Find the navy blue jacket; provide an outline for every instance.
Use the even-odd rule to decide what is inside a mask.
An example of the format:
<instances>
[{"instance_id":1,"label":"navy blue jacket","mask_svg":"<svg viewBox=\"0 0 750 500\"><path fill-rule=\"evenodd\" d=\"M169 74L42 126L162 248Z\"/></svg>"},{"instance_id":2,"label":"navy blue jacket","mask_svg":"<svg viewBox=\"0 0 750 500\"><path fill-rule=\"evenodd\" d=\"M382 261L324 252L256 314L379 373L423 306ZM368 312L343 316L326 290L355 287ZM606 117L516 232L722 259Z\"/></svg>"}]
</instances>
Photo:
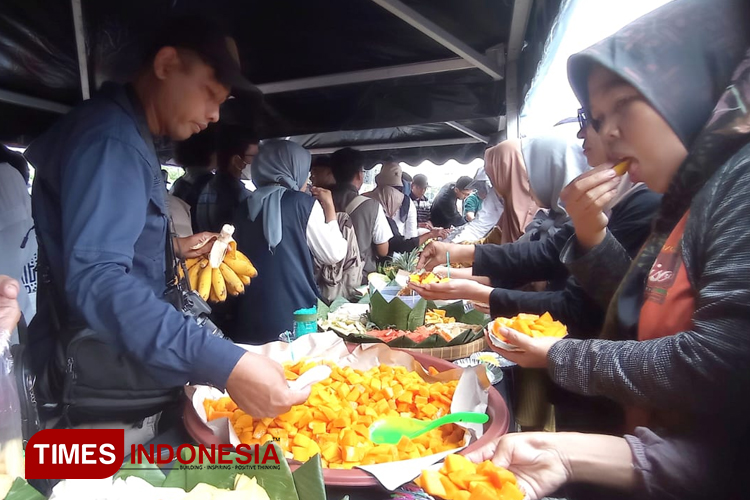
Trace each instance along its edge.
<instances>
[{"instance_id":1,"label":"navy blue jacket","mask_svg":"<svg viewBox=\"0 0 750 500\"><path fill-rule=\"evenodd\" d=\"M223 388L230 373L244 351L232 343L214 336L164 300L166 259L165 254L168 215L160 166L150 136L144 139L139 130L142 113L135 94L118 85L106 84L98 95L79 106L59 121L28 148L25 154L36 169L32 200L33 215L38 235L46 250L55 282L60 285L72 317L111 339L113 345L142 363L154 377L170 385L179 386L191 381L207 383ZM45 304L40 303L38 313L30 325L29 334L35 369L39 370L48 362L54 343L50 314Z\"/></svg>"},{"instance_id":2,"label":"navy blue jacket","mask_svg":"<svg viewBox=\"0 0 750 500\"><path fill-rule=\"evenodd\" d=\"M281 198L282 239L271 254L264 236L262 210L254 222L250 220L247 203L242 204L235 220L237 248L246 255L258 269L258 275L245 289L245 293L237 297L238 305L236 326L225 331L235 342L258 344L279 340L280 333L292 330L294 321L293 313L297 310L317 306L319 293L314 276L312 255L306 239L307 225L315 199L304 193L287 190Z\"/></svg>"}]
</instances>

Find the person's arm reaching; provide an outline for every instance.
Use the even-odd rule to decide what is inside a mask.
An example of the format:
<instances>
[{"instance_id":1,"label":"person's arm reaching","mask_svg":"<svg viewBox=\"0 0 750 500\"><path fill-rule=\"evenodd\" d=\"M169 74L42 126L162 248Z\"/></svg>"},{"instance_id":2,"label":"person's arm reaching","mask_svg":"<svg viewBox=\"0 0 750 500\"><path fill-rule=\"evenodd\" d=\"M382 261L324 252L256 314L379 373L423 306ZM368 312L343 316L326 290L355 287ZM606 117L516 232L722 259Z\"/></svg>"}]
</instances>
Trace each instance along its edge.
<instances>
[{"instance_id":1,"label":"person's arm reaching","mask_svg":"<svg viewBox=\"0 0 750 500\"><path fill-rule=\"evenodd\" d=\"M476 246L473 270L476 275L491 277L493 286L501 288L513 289L534 281L552 281L566 277L569 273L565 266L560 260L560 253L574 231L572 224L567 223L551 237L541 241L517 242L512 244L498 245L490 244Z\"/></svg>"},{"instance_id":2,"label":"person's arm reaching","mask_svg":"<svg viewBox=\"0 0 750 500\"><path fill-rule=\"evenodd\" d=\"M560 321L567 326L569 333L575 338L588 338L599 334L604 313L590 297L578 286L573 278L569 278L563 290L555 291L532 292L494 288L491 293L489 303L492 317L512 317L520 313L543 314L548 311L555 320Z\"/></svg>"},{"instance_id":3,"label":"person's arm reaching","mask_svg":"<svg viewBox=\"0 0 750 500\"><path fill-rule=\"evenodd\" d=\"M346 257L347 243L341 232L334 212L334 218L330 221L326 221L323 207L316 201L313 205L309 218L306 230L306 239L309 247L314 257L319 261L325 264L332 265L338 263Z\"/></svg>"},{"instance_id":4,"label":"person's arm reaching","mask_svg":"<svg viewBox=\"0 0 750 500\"><path fill-rule=\"evenodd\" d=\"M633 465L632 453L625 439L613 436L575 433L566 433L525 432L508 434L467 455L469 459L477 463L490 459L497 465L508 469L516 475L521 485L531 500L539 500L553 493L566 483L579 482L594 484L629 491L639 488L639 480Z\"/></svg>"},{"instance_id":5,"label":"person's arm reaching","mask_svg":"<svg viewBox=\"0 0 750 500\"><path fill-rule=\"evenodd\" d=\"M460 263L465 264L470 264L474 262L475 249L475 245L462 245L439 242L430 242L421 253L417 268L430 271L439 265L446 264L448 254L450 254L450 259L452 263L456 264Z\"/></svg>"}]
</instances>

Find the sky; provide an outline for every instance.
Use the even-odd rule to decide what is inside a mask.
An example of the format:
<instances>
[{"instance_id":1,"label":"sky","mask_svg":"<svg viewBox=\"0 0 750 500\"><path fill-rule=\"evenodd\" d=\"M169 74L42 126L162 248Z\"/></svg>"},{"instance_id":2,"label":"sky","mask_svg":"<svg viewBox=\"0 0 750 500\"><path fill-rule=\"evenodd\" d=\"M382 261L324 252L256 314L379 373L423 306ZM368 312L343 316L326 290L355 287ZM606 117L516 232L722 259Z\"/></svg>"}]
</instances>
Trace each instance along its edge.
<instances>
[{"instance_id":1,"label":"sky","mask_svg":"<svg viewBox=\"0 0 750 500\"><path fill-rule=\"evenodd\" d=\"M549 42L547 48L558 46L553 58L549 52L545 55L522 108L520 128L522 136L531 136L543 133L564 118L575 117L580 106L569 85L567 77L567 60L571 55L588 47L600 40L614 33L627 24L672 0L565 0L562 5L569 5L572 10L567 26L560 27ZM436 165L428 161L412 167L402 162L402 169L412 175L423 173L428 175L431 185L438 187L463 175L474 175L477 169L483 165L483 160L477 159L467 165L463 165L451 159L444 165Z\"/></svg>"}]
</instances>

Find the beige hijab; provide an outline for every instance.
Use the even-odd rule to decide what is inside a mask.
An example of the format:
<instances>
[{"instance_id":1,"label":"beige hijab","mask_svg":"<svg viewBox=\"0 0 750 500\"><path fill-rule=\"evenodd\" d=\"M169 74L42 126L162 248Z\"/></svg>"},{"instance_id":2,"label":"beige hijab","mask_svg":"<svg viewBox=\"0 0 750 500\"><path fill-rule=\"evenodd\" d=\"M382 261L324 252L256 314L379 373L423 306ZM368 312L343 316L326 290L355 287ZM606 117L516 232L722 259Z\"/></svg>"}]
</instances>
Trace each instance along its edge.
<instances>
[{"instance_id":1,"label":"beige hijab","mask_svg":"<svg viewBox=\"0 0 750 500\"><path fill-rule=\"evenodd\" d=\"M375 190L363 195L378 201L382 205L387 216L393 219L399 212L404 199L405 195L397 189L393 187L384 185L378 185Z\"/></svg>"},{"instance_id":2,"label":"beige hijab","mask_svg":"<svg viewBox=\"0 0 750 500\"><path fill-rule=\"evenodd\" d=\"M539 209L531 194L529 180L522 153L521 140L511 139L503 142L485 151L485 170L498 196L504 201L504 211L497 225L502 233L501 243L510 243L516 241L524 234L524 230L533 219Z\"/></svg>"}]
</instances>

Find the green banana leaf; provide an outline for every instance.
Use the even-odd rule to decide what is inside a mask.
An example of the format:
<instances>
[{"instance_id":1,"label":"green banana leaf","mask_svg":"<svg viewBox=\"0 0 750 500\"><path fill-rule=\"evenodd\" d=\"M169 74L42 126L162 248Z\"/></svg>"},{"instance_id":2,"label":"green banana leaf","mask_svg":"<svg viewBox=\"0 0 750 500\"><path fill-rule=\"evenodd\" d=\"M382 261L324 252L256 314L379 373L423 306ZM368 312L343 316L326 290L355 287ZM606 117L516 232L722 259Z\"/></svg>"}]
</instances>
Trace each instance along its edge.
<instances>
[{"instance_id":1,"label":"green banana leaf","mask_svg":"<svg viewBox=\"0 0 750 500\"><path fill-rule=\"evenodd\" d=\"M5 500L45 500L45 497L37 490L27 483L24 479L19 477L15 479L10 490L5 497Z\"/></svg>"},{"instance_id":2,"label":"green banana leaf","mask_svg":"<svg viewBox=\"0 0 750 500\"><path fill-rule=\"evenodd\" d=\"M441 309L446 311L446 316L454 318L457 322L473 325L477 325L486 326L491 320L490 316L483 313L475 309L466 312L464 306L464 302L459 300L441 307L437 306L434 301L427 301L427 310Z\"/></svg>"},{"instance_id":3,"label":"green banana leaf","mask_svg":"<svg viewBox=\"0 0 750 500\"><path fill-rule=\"evenodd\" d=\"M380 328L394 327L401 330L413 330L424 324L424 319L427 303L424 299L420 299L412 309L405 303L397 297L389 302L377 291L370 298L370 321Z\"/></svg>"},{"instance_id":4,"label":"green banana leaf","mask_svg":"<svg viewBox=\"0 0 750 500\"><path fill-rule=\"evenodd\" d=\"M327 319L330 309L328 305L324 302L322 300L318 299L317 310L317 317L319 320L322 319Z\"/></svg>"},{"instance_id":5,"label":"green banana leaf","mask_svg":"<svg viewBox=\"0 0 750 500\"><path fill-rule=\"evenodd\" d=\"M352 334L346 335L334 330L333 331L348 342L355 343L384 343L390 347L397 348L426 348L447 347L465 344L475 341L483 336L483 329L478 327L474 329L468 329L452 339L450 342L438 335L433 335L419 343L406 337L399 337L389 342L385 342L378 338L365 334ZM371 330L379 328L373 324L369 324L366 329Z\"/></svg>"},{"instance_id":6,"label":"green banana leaf","mask_svg":"<svg viewBox=\"0 0 750 500\"><path fill-rule=\"evenodd\" d=\"M293 478L299 498L299 500L326 500L326 493L322 473L322 466L319 453L317 454L292 473Z\"/></svg>"},{"instance_id":7,"label":"green banana leaf","mask_svg":"<svg viewBox=\"0 0 750 500\"><path fill-rule=\"evenodd\" d=\"M345 298L343 297L339 297L335 299L334 300L329 307L329 311L331 312L335 312L338 308L345 304L351 303Z\"/></svg>"},{"instance_id":8,"label":"green banana leaf","mask_svg":"<svg viewBox=\"0 0 750 500\"><path fill-rule=\"evenodd\" d=\"M208 469L204 459L203 468L193 469L188 468L199 465L198 454L198 448L195 447L196 456L190 464L177 464L167 477L163 486L168 487L178 487L190 492L198 483L206 483L219 488L233 489L236 475L243 474L251 478L255 477L260 485L265 489L271 500L300 500L295 487L295 483L283 452L279 446L273 443L269 443L259 448L259 457L264 457L267 446L274 446L280 461L280 470L270 469L249 469L253 465L243 466L236 461L243 456L236 453L230 453L227 457L235 462L226 469ZM183 449L183 458L187 459L189 455Z\"/></svg>"},{"instance_id":9,"label":"green banana leaf","mask_svg":"<svg viewBox=\"0 0 750 500\"><path fill-rule=\"evenodd\" d=\"M124 469L120 469L115 476L115 479L120 478L125 479L129 477L134 476L144 480L153 486L160 487L164 484L166 477L164 473L155 465L144 460L141 464L129 462L123 464Z\"/></svg>"}]
</instances>

